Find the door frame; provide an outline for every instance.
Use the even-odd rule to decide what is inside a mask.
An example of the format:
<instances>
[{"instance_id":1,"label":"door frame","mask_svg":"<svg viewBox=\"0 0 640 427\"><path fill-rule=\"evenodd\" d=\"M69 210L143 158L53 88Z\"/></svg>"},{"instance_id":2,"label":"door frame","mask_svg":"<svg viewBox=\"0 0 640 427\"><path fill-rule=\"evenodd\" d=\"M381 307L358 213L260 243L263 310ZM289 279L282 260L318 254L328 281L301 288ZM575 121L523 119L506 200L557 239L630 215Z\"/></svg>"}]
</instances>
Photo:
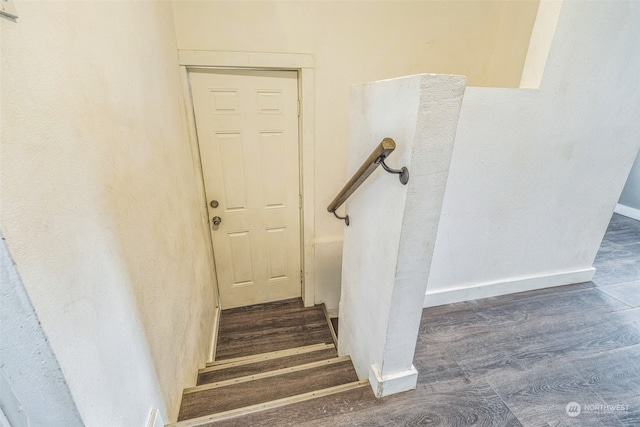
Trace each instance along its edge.
<instances>
[{"instance_id":1,"label":"door frame","mask_svg":"<svg viewBox=\"0 0 640 427\"><path fill-rule=\"evenodd\" d=\"M240 52L189 50L178 50L180 71L183 89L185 112L189 130L189 137L195 169L200 178L198 185L198 192L201 198L201 216L207 229L209 228L209 217L204 189L203 175L198 143L194 111L188 73L190 69L206 68L213 69L227 69L269 71L298 71L299 123L299 187L302 199L301 216L301 294L305 307L315 305L315 276L314 271L315 249L314 245L315 229L315 186L314 182L315 122L315 61L312 54ZM216 322L214 326L214 336L217 332L217 325L219 314L219 292L217 281L214 286L218 295ZM211 249L210 254L212 265L215 265L210 231L208 237ZM215 335L210 354L215 354Z\"/></svg>"}]
</instances>

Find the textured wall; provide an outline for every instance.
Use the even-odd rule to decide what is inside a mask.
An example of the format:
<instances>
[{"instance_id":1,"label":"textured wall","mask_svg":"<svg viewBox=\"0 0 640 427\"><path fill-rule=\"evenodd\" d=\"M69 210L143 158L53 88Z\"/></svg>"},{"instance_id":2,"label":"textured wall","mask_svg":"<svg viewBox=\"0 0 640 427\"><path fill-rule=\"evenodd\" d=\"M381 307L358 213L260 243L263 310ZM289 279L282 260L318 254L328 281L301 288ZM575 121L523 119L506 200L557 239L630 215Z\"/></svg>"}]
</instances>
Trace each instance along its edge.
<instances>
[{"instance_id":1,"label":"textured wall","mask_svg":"<svg viewBox=\"0 0 640 427\"><path fill-rule=\"evenodd\" d=\"M417 374L412 365L422 310L422 301L426 286L447 179L465 80L463 76L429 75L416 75L353 87L350 120L349 171L352 175L384 137L393 136L397 146L386 162L392 168L409 167L410 179L406 186L400 183L397 175L390 175L380 167L353 193L345 206L350 218L350 227L345 227L340 308L339 352L350 355L360 378L368 378L378 397L414 388Z\"/></svg>"},{"instance_id":2,"label":"textured wall","mask_svg":"<svg viewBox=\"0 0 640 427\"><path fill-rule=\"evenodd\" d=\"M537 90L499 89L468 87L465 92L433 263L425 301L427 305L590 280L593 274L592 263L640 144L640 56L635 54L640 36L640 2L563 2L541 85Z\"/></svg>"},{"instance_id":3,"label":"textured wall","mask_svg":"<svg viewBox=\"0 0 640 427\"><path fill-rule=\"evenodd\" d=\"M18 4L18 22L2 19L1 194L2 232L53 351L58 360L84 423L91 426L143 426L152 407L157 407L165 421L176 416L183 386L194 385L196 369L205 362L210 341L214 303L212 268L209 259L184 113L171 4L163 2L25 2Z\"/></svg>"},{"instance_id":4,"label":"textured wall","mask_svg":"<svg viewBox=\"0 0 640 427\"><path fill-rule=\"evenodd\" d=\"M33 309L17 271L2 238L0 242L0 297L2 301L0 312L0 364L1 368L0 403L6 416L13 427L30 427L62 426L74 427L83 426L80 416L74 403L60 367L43 332L37 316Z\"/></svg>"}]
</instances>

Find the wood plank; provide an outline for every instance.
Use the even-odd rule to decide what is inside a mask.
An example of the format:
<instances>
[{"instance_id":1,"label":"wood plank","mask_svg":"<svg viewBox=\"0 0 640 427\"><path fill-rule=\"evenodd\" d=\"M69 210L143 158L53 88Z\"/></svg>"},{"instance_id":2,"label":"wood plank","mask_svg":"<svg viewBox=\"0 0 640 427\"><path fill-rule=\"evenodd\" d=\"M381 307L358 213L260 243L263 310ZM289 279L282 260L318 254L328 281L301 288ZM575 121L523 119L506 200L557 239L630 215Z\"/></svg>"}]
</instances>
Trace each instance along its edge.
<instances>
[{"instance_id":1,"label":"wood plank","mask_svg":"<svg viewBox=\"0 0 640 427\"><path fill-rule=\"evenodd\" d=\"M183 394L189 394L196 393L217 388L222 388L242 383L260 380L273 377L281 377L286 374L302 371L310 371L317 368L326 367L345 362L350 362L349 356L339 357L321 360L299 365L289 366L270 371L265 371L254 374L239 377L212 383L208 383L193 387L185 388Z\"/></svg>"},{"instance_id":2,"label":"wood plank","mask_svg":"<svg viewBox=\"0 0 640 427\"><path fill-rule=\"evenodd\" d=\"M364 426L368 427L409 426L450 426L454 427L471 426L493 427L500 426L516 427L521 425L500 399L485 382L471 382L461 380L442 383L437 387L419 386L417 390L377 399L369 388L336 395L284 407L213 424L207 427L233 427L237 426L268 427L285 425L311 427Z\"/></svg>"},{"instance_id":3,"label":"wood plank","mask_svg":"<svg viewBox=\"0 0 640 427\"><path fill-rule=\"evenodd\" d=\"M308 325L295 327L281 328L273 330L255 331L247 332L240 336L236 335L234 339L226 337L220 339L217 349L217 353L216 360L221 360L259 353L267 351L275 351L315 344L316 343L334 343L331 335L326 326L325 322L313 323Z\"/></svg>"},{"instance_id":4,"label":"wood plank","mask_svg":"<svg viewBox=\"0 0 640 427\"><path fill-rule=\"evenodd\" d=\"M580 426L596 425L636 427L640 424L640 310L632 309L606 295L608 288L633 274L630 266L636 258L634 241L640 229L640 222L615 215L602 245L627 246L624 251L614 248L600 260L605 270L610 270L606 286L598 287L590 283L568 286L424 309L414 363L419 372L417 390L376 400L369 388L324 397L226 420L199 425L222 427L240 426L265 427L284 425L312 427L441 425L460 426ZM569 399L588 404L628 405L628 409L598 416L586 413L571 419L564 411ZM613 289L626 292L627 300L636 289L625 285ZM614 274L620 266L627 266L623 274Z\"/></svg>"},{"instance_id":5,"label":"wood plank","mask_svg":"<svg viewBox=\"0 0 640 427\"><path fill-rule=\"evenodd\" d=\"M257 427L271 427L284 425L295 426L304 426L325 420L334 420L342 414L354 415L354 422L350 425L367 426L366 422L357 424L361 414L365 413L368 409L380 404L373 394L370 386L367 382L365 386L334 394L300 402L294 402L282 407L271 409L256 413L245 415L240 417L203 425L203 427L242 427L246 426ZM336 422L332 427L342 425Z\"/></svg>"},{"instance_id":6,"label":"wood plank","mask_svg":"<svg viewBox=\"0 0 640 427\"><path fill-rule=\"evenodd\" d=\"M244 376L253 375L268 371L305 364L322 360L338 358L337 352L334 346L317 351L307 352L281 357L258 361L248 364L238 365L222 369L210 371L204 371L198 374L197 385L227 380Z\"/></svg>"},{"instance_id":7,"label":"wood plank","mask_svg":"<svg viewBox=\"0 0 640 427\"><path fill-rule=\"evenodd\" d=\"M277 409L298 404L302 404L312 400L317 400L337 395L344 401L344 396L350 393L359 392L369 389L369 384L367 380L363 380L332 387L297 395L287 398L280 399L224 412L191 419L169 424L165 427L205 427L214 425L219 426L226 421L231 421L231 425L252 426L256 424L246 423L247 417L257 416L262 419L261 415L265 411ZM271 426L281 424L283 419L279 419L273 424L266 424ZM369 393L373 398L373 393Z\"/></svg>"},{"instance_id":8,"label":"wood plank","mask_svg":"<svg viewBox=\"0 0 640 427\"><path fill-rule=\"evenodd\" d=\"M259 315L269 315L269 313L285 313L291 311L297 311L304 310L304 305L300 297L292 300L278 301L264 304L260 304L223 310L221 315L227 319L227 322L231 322L235 319L241 322L248 316Z\"/></svg>"},{"instance_id":9,"label":"wood plank","mask_svg":"<svg viewBox=\"0 0 640 427\"><path fill-rule=\"evenodd\" d=\"M216 360L221 360L260 353L287 349L320 343L332 343L333 339L329 329L321 306L307 308L301 307L302 303L298 301L279 304L269 304L225 311L221 315L219 334L219 338L216 351Z\"/></svg>"},{"instance_id":10,"label":"wood plank","mask_svg":"<svg viewBox=\"0 0 640 427\"><path fill-rule=\"evenodd\" d=\"M566 408L570 402L587 405L604 405L605 403L586 380L572 368L573 364L566 360L553 363L541 364L531 369L518 372L506 370L494 373L486 378L488 382L524 426L534 426L547 424L554 426L597 426L620 427L621 425L615 414L610 412L604 413L582 413L575 419L567 415Z\"/></svg>"},{"instance_id":11,"label":"wood plank","mask_svg":"<svg viewBox=\"0 0 640 427\"><path fill-rule=\"evenodd\" d=\"M254 310L241 313L228 314L223 312L221 316L220 331L226 334L233 334L245 330L264 329L288 326L297 326L304 325L308 320L321 320L322 309L319 307L313 307L302 309L288 307L284 307L280 310L273 309L267 310Z\"/></svg>"},{"instance_id":12,"label":"wood plank","mask_svg":"<svg viewBox=\"0 0 640 427\"><path fill-rule=\"evenodd\" d=\"M222 389L218 388L184 395L178 419L183 420L235 409L293 396L356 381L359 381L350 360L339 363L285 374L227 386Z\"/></svg>"},{"instance_id":13,"label":"wood plank","mask_svg":"<svg viewBox=\"0 0 640 427\"><path fill-rule=\"evenodd\" d=\"M614 414L624 426L640 426L640 345L626 347L613 350L570 361L570 366L581 375L589 386L608 406L606 411ZM585 415L590 414L589 408L585 408ZM596 403L584 401L584 404Z\"/></svg>"},{"instance_id":14,"label":"wood plank","mask_svg":"<svg viewBox=\"0 0 640 427\"><path fill-rule=\"evenodd\" d=\"M632 309L598 315L592 314L577 316L559 317L547 319L539 318L512 329L498 329L475 339L459 343L451 350L457 362L463 369L473 371L477 376L497 369L518 371L529 369L541 364L545 364L555 359L584 356L640 343L640 329L632 323L640 318L640 309Z\"/></svg>"},{"instance_id":15,"label":"wood plank","mask_svg":"<svg viewBox=\"0 0 640 427\"><path fill-rule=\"evenodd\" d=\"M459 347L468 347L481 344L486 347L485 337L490 341L494 338L503 339L507 342L514 340L514 332L522 334L526 327L534 328L542 327L535 322L552 325L583 318L583 314L587 312L593 315L628 309L627 305L601 292L595 287L568 286L552 289L548 289L479 300L471 302L454 304L426 309L423 313L420 330L422 336L430 342L448 343L455 339Z\"/></svg>"},{"instance_id":16,"label":"wood plank","mask_svg":"<svg viewBox=\"0 0 640 427\"><path fill-rule=\"evenodd\" d=\"M391 396L386 401L359 413L359 417L355 420L352 414L344 414L338 417L324 419L320 422L311 423L308 427L328 427L352 425L356 426L379 427L393 426L398 427L429 426L441 426L462 427L471 426L494 427L502 426L509 427L522 427L521 423L485 381L471 381L467 379L458 379L451 381L429 385L422 385L419 390Z\"/></svg>"},{"instance_id":17,"label":"wood plank","mask_svg":"<svg viewBox=\"0 0 640 427\"><path fill-rule=\"evenodd\" d=\"M219 360L207 363L207 367L198 371L200 372L218 370L240 365L254 363L267 360L272 359L310 352L324 350L328 348L335 348L334 344L319 343L312 345L282 350L262 353L234 358Z\"/></svg>"},{"instance_id":18,"label":"wood plank","mask_svg":"<svg viewBox=\"0 0 640 427\"><path fill-rule=\"evenodd\" d=\"M251 313L238 320L231 323L228 318L223 314L221 319L220 332L226 336L231 338L236 337L242 337L244 333L253 333L260 331L284 328L302 327L306 326L310 323L320 323L325 320L321 308L309 308L309 309L290 312L274 313L270 315L263 313Z\"/></svg>"},{"instance_id":19,"label":"wood plank","mask_svg":"<svg viewBox=\"0 0 640 427\"><path fill-rule=\"evenodd\" d=\"M597 285L602 286L631 282L640 280L640 222L614 213L593 265L598 269L592 281Z\"/></svg>"},{"instance_id":20,"label":"wood plank","mask_svg":"<svg viewBox=\"0 0 640 427\"><path fill-rule=\"evenodd\" d=\"M635 280L637 281L622 283L618 283L600 287L600 290L605 293L632 307L640 307L640 280Z\"/></svg>"}]
</instances>

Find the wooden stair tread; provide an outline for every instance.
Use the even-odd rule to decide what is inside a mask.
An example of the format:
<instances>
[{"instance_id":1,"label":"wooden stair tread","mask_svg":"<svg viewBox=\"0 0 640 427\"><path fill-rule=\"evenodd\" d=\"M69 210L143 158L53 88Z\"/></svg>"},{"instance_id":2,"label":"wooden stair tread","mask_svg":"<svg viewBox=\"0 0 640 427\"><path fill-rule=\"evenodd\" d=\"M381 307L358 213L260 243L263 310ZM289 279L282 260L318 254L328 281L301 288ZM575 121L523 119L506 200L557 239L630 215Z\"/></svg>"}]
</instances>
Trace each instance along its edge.
<instances>
[{"instance_id":1,"label":"wooden stair tread","mask_svg":"<svg viewBox=\"0 0 640 427\"><path fill-rule=\"evenodd\" d=\"M302 312L310 310L317 311L319 307L313 307L305 308L301 300L296 300L289 302L273 303L228 309L222 311L221 316L220 333L233 332L238 326L243 327L249 324L257 324L269 322L269 321L278 323L284 318L290 316L295 316Z\"/></svg>"},{"instance_id":2,"label":"wooden stair tread","mask_svg":"<svg viewBox=\"0 0 640 427\"><path fill-rule=\"evenodd\" d=\"M223 313L234 314L250 312L261 311L281 310L289 308L297 309L304 308L303 302L301 298L294 298L286 300L251 305L228 309L223 310Z\"/></svg>"},{"instance_id":3,"label":"wooden stair tread","mask_svg":"<svg viewBox=\"0 0 640 427\"><path fill-rule=\"evenodd\" d=\"M204 390L184 394L178 420L185 420L272 401L358 381L357 376L350 360L346 359L335 363L264 378L227 385L223 387Z\"/></svg>"},{"instance_id":4,"label":"wooden stair tread","mask_svg":"<svg viewBox=\"0 0 640 427\"><path fill-rule=\"evenodd\" d=\"M308 363L338 357L337 352L334 345L320 350L301 353L282 357L272 358L265 360L260 360L255 362L226 367L223 365L203 370L198 374L197 385L227 380L259 373Z\"/></svg>"},{"instance_id":5,"label":"wooden stair tread","mask_svg":"<svg viewBox=\"0 0 640 427\"><path fill-rule=\"evenodd\" d=\"M328 343L318 343L307 346L297 347L288 349L242 356L235 358L228 358L207 363L205 369L216 367L227 367L234 364L244 364L286 356L296 353L300 353L319 350L328 347L336 347L332 344Z\"/></svg>"},{"instance_id":6,"label":"wooden stair tread","mask_svg":"<svg viewBox=\"0 0 640 427\"><path fill-rule=\"evenodd\" d=\"M173 424L166 427L243 427L247 426L256 427L270 427L282 425L285 419L287 425L302 425L309 422L352 412L355 407L364 408L373 407L381 403L374 395L367 381L362 381L360 386L355 386L347 390L334 393L322 394L310 399L304 399L286 404L273 407L268 407L260 411L253 411L242 414L231 414L227 417L222 414L214 420L208 421L204 417L189 424L185 422Z\"/></svg>"},{"instance_id":7,"label":"wooden stair tread","mask_svg":"<svg viewBox=\"0 0 640 427\"><path fill-rule=\"evenodd\" d=\"M324 305L304 308L301 298L292 300L224 310L221 315L215 361L199 371L197 385L184 390L178 421L166 427L192 427L209 425L223 421L233 423L228 425L254 425L253 421L234 424L235 421L254 414L252 420L259 419L259 413L269 413L290 405L303 405L307 402L345 394L340 402L347 400L350 392L359 396L366 391L372 395L368 381L359 381L349 356L339 357L336 350L337 341Z\"/></svg>"},{"instance_id":8,"label":"wooden stair tread","mask_svg":"<svg viewBox=\"0 0 640 427\"><path fill-rule=\"evenodd\" d=\"M320 343L332 343L333 340L322 306L303 308L301 301L281 303L231 309L222 312L218 334L219 338L216 350L216 360L222 360L265 352L274 351Z\"/></svg>"}]
</instances>

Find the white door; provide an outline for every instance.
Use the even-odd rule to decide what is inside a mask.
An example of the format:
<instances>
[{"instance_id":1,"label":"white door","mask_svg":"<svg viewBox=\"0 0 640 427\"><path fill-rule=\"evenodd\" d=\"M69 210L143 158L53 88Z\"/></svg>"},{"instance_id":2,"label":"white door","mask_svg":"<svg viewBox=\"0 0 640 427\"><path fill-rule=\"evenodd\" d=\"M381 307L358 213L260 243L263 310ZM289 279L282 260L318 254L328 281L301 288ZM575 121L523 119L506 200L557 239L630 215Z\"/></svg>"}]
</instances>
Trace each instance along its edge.
<instances>
[{"instance_id":1,"label":"white door","mask_svg":"<svg viewBox=\"0 0 640 427\"><path fill-rule=\"evenodd\" d=\"M198 70L190 70L190 79L209 215L221 302L223 309L301 296L301 252L298 132L298 94L297 71Z\"/></svg>"}]
</instances>

